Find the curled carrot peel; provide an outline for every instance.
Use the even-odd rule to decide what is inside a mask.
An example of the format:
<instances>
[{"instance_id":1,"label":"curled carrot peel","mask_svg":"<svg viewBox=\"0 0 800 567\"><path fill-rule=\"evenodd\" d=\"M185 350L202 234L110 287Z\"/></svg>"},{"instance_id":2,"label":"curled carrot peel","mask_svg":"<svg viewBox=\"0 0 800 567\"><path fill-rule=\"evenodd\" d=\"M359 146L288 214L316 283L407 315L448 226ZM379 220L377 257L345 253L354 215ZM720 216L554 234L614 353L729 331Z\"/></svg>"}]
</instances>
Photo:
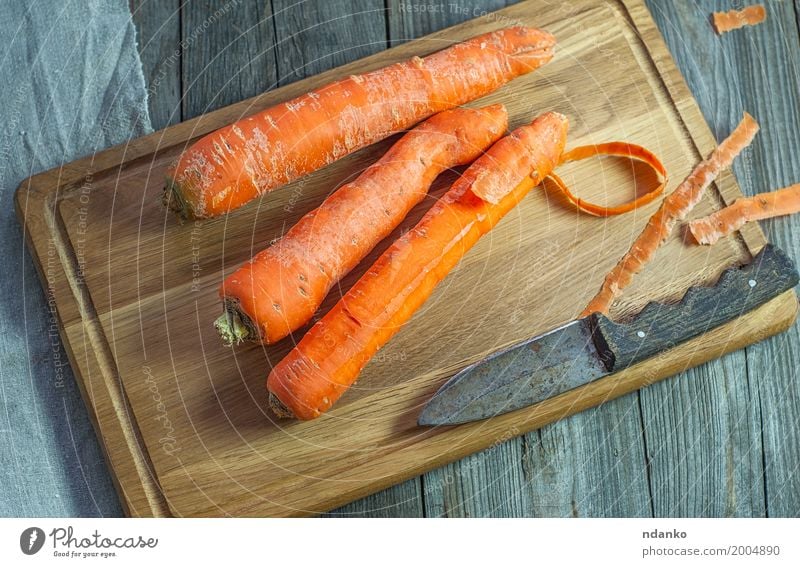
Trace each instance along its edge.
<instances>
[{"instance_id":1,"label":"curled carrot peel","mask_svg":"<svg viewBox=\"0 0 800 567\"><path fill-rule=\"evenodd\" d=\"M606 206L594 204L575 196L560 177L553 172L549 173L549 178L566 198L580 210L594 216L605 217L617 215L629 212L652 201L662 193L668 181L667 171L657 156L642 146L625 142L609 142L600 144L576 147L562 155L559 164L601 155L625 157L645 163L659 174L661 182L656 188L629 202L616 206Z\"/></svg>"},{"instance_id":2,"label":"curled carrot peel","mask_svg":"<svg viewBox=\"0 0 800 567\"><path fill-rule=\"evenodd\" d=\"M685 218L700 200L706 188L722 171L730 166L737 155L750 144L760 127L753 117L746 113L736 129L711 154L706 160L702 161L680 185L666 197L629 250L606 276L600 290L580 315L586 316L596 312L607 313L613 301L620 292L630 284L634 275L640 271L653 257L660 246L667 240L676 224Z\"/></svg>"},{"instance_id":3,"label":"curled carrot peel","mask_svg":"<svg viewBox=\"0 0 800 567\"><path fill-rule=\"evenodd\" d=\"M271 407L278 416L314 419L329 409L356 380L361 370L375 353L391 338L430 296L438 283L456 266L465 253L526 195L536 185L530 173L535 170L545 177L563 151L568 125L566 117L556 113L546 113L521 129L528 130L501 139L473 163L413 229L395 241L333 308L311 328L290 353L274 367L267 379ZM541 159L526 172L509 166L526 160L521 154L530 151L539 152ZM493 194L504 195L496 205L480 198L471 189L477 184L491 189ZM545 142L540 144L529 145L519 140Z\"/></svg>"},{"instance_id":4,"label":"curled carrot peel","mask_svg":"<svg viewBox=\"0 0 800 567\"><path fill-rule=\"evenodd\" d=\"M704 245L712 245L722 238L742 228L746 223L800 212L800 183L771 192L763 193L751 197L739 198L732 204L706 217L689 222L690 231L697 242Z\"/></svg>"}]
</instances>

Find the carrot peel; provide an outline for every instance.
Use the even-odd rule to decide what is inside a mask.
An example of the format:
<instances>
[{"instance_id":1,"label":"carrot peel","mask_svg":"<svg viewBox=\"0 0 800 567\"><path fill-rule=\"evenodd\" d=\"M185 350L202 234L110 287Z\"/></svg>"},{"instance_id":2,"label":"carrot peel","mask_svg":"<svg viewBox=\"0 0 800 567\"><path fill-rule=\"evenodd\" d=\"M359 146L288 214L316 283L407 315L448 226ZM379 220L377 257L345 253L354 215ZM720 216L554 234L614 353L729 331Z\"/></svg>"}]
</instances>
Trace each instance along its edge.
<instances>
[{"instance_id":1,"label":"carrot peel","mask_svg":"<svg viewBox=\"0 0 800 567\"><path fill-rule=\"evenodd\" d=\"M704 245L712 245L722 238L742 228L746 223L800 212L800 184L795 184L776 191L758 194L752 197L740 198L730 205L703 218L691 221L689 225L690 231L697 242Z\"/></svg>"},{"instance_id":2,"label":"carrot peel","mask_svg":"<svg viewBox=\"0 0 800 567\"><path fill-rule=\"evenodd\" d=\"M723 170L729 168L736 156L750 144L760 127L753 117L745 113L743 119L730 135L716 148L706 160L702 161L678 187L666 197L629 250L606 276L600 290L579 316L586 316L596 312L607 313L613 301L620 292L630 284L634 275L640 271L653 257L660 246L667 240L676 224L685 218L701 199L705 190Z\"/></svg>"}]
</instances>

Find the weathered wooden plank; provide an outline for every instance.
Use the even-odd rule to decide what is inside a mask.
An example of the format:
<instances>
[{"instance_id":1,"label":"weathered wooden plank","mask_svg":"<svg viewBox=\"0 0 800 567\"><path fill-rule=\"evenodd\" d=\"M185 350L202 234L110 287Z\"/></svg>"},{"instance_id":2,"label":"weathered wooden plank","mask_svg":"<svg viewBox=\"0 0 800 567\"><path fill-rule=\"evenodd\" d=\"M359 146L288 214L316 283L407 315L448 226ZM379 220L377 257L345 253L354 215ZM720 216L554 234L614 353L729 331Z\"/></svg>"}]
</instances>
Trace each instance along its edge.
<instances>
[{"instance_id":1,"label":"weathered wooden plank","mask_svg":"<svg viewBox=\"0 0 800 567\"><path fill-rule=\"evenodd\" d=\"M385 8L382 1L372 0L317 2L295 2L288 0L273 0L276 35L277 78L280 85L286 84L366 56L386 48ZM422 516L422 505L420 483L419 479L414 479L345 506L331 512L331 516L410 517Z\"/></svg>"},{"instance_id":2,"label":"weathered wooden plank","mask_svg":"<svg viewBox=\"0 0 800 567\"><path fill-rule=\"evenodd\" d=\"M422 480L425 516L444 517L516 516L529 514L531 506L528 492L523 488L524 478L521 464L522 446L519 438L506 442L499 441L492 448L424 475ZM391 45L396 45L472 18L474 12L498 9L513 2L498 0L471 2L460 0L456 2L422 3L389 0L388 25Z\"/></svg>"},{"instance_id":3,"label":"weathered wooden plank","mask_svg":"<svg viewBox=\"0 0 800 567\"><path fill-rule=\"evenodd\" d=\"M751 383L756 389L760 412L763 443L765 474L766 511L770 517L800 517L800 395L797 384L800 361L800 333L796 324L791 330L784 334L747 350L747 356ZM796 231L800 226L795 226Z\"/></svg>"},{"instance_id":4,"label":"weathered wooden plank","mask_svg":"<svg viewBox=\"0 0 800 567\"><path fill-rule=\"evenodd\" d=\"M636 393L579 414L579 419L571 418L526 435L523 446L527 448L524 464L530 479L535 516L616 517L646 517L651 515L651 505Z\"/></svg>"},{"instance_id":5,"label":"weathered wooden plank","mask_svg":"<svg viewBox=\"0 0 800 567\"><path fill-rule=\"evenodd\" d=\"M763 487L761 479L761 443L757 424L758 410L749 391L743 352L738 352L648 388L640 393L653 499L654 513L657 517L740 516L763 515Z\"/></svg>"},{"instance_id":6,"label":"weathered wooden plank","mask_svg":"<svg viewBox=\"0 0 800 567\"><path fill-rule=\"evenodd\" d=\"M180 4L178 0L161 1L153 0L131 0L131 9L134 23L137 29L138 47L148 94L148 106L152 127L157 130L181 121L181 87Z\"/></svg>"},{"instance_id":7,"label":"weathered wooden plank","mask_svg":"<svg viewBox=\"0 0 800 567\"><path fill-rule=\"evenodd\" d=\"M647 445L654 514L660 516L762 515L763 490L759 492L761 446L747 392L745 354L737 351L722 361L715 361L641 392L642 414ZM649 7L676 60L717 138L721 139L737 121L727 119L723 121L717 113L721 100L710 91L695 72L713 57L715 39L705 9L694 6L650 2ZM712 67L705 80L717 80ZM737 411L735 420L728 419L732 411ZM740 117L741 108L734 113Z\"/></svg>"},{"instance_id":8,"label":"weathered wooden plank","mask_svg":"<svg viewBox=\"0 0 800 567\"><path fill-rule=\"evenodd\" d=\"M788 333L696 369L675 380L659 384L641 393L656 516L796 515L800 509L798 460L800 405L796 380L799 344L796 324ZM733 167L745 194L775 188L800 179L798 167L789 156L799 142L796 126L798 122L797 75L785 62L800 56L794 9L789 3L769 2L767 23L718 37L710 27L708 16L713 10L729 9L728 2L666 3L651 1L647 2L706 118L719 139L731 130L746 109L758 119L763 128L752 147ZM798 230L798 220L784 219L765 224L771 239L795 258L800 257L800 246L790 230Z\"/></svg>"},{"instance_id":9,"label":"weathered wooden plank","mask_svg":"<svg viewBox=\"0 0 800 567\"><path fill-rule=\"evenodd\" d=\"M511 431L499 438L495 445L486 450L426 474L423 478L423 490L426 516L437 517L504 517L519 516L531 509L530 492L527 488L522 463L523 449L519 439L503 442L505 438L516 434Z\"/></svg>"},{"instance_id":10,"label":"weathered wooden plank","mask_svg":"<svg viewBox=\"0 0 800 567\"><path fill-rule=\"evenodd\" d=\"M258 94L275 86L277 77L274 48L275 38L272 17L272 6L269 0L228 0L224 3L186 2L181 7L181 20L183 118L188 119Z\"/></svg>"}]
</instances>

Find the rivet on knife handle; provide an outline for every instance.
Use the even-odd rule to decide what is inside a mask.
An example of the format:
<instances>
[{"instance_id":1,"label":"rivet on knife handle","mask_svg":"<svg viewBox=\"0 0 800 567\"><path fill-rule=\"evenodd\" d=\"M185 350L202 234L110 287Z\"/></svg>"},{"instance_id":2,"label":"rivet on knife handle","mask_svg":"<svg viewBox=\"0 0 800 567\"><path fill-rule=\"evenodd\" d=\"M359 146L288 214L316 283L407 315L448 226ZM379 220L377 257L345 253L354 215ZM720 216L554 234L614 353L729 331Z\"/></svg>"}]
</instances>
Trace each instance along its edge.
<instances>
[{"instance_id":1,"label":"rivet on knife handle","mask_svg":"<svg viewBox=\"0 0 800 567\"><path fill-rule=\"evenodd\" d=\"M738 268L730 268L724 271L715 285L707 287L691 287L678 304L650 303L629 322L616 323L601 314L591 315L591 325L596 346L604 363L609 371L618 371L668 348L697 336L757 307L798 284L798 273L793 263L783 252L768 243L750 263Z\"/></svg>"}]
</instances>

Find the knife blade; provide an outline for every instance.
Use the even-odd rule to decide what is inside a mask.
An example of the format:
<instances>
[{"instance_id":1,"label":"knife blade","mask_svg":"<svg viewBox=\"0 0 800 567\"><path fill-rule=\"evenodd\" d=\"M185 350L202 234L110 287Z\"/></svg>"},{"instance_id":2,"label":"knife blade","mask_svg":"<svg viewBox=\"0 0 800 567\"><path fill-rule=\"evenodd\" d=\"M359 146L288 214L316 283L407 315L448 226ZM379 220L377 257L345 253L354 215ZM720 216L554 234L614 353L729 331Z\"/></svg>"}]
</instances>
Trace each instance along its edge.
<instances>
[{"instance_id":1,"label":"knife blade","mask_svg":"<svg viewBox=\"0 0 800 567\"><path fill-rule=\"evenodd\" d=\"M714 286L689 288L678 304L649 303L629 322L617 323L598 313L574 321L498 352L460 371L438 390L419 415L418 424L422 426L453 425L489 418L532 405L626 368L721 325L761 305L795 286L800 278L793 262L778 248L768 243L747 265L725 269Z\"/></svg>"}]
</instances>

